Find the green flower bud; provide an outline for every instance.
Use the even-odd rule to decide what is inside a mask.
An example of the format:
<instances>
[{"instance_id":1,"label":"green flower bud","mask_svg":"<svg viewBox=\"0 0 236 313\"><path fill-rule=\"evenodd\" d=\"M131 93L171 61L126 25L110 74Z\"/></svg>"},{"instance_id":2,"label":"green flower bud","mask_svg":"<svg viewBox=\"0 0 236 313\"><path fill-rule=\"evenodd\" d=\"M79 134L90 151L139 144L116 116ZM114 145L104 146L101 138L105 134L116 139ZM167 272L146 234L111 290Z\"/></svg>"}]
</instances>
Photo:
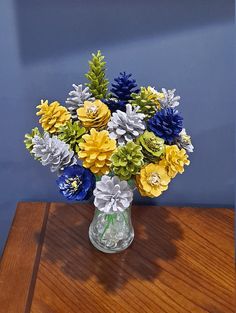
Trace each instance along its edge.
<instances>
[{"instance_id":1,"label":"green flower bud","mask_svg":"<svg viewBox=\"0 0 236 313\"><path fill-rule=\"evenodd\" d=\"M107 79L105 74L106 68L106 63L104 60L104 56L102 55L100 49L96 54L92 54L92 58L89 62L89 69L88 73L85 74L85 76L89 81L90 82L86 84L89 88L89 89L93 96L97 99L101 99L106 98L108 90L108 85L109 83Z\"/></svg>"}]
</instances>

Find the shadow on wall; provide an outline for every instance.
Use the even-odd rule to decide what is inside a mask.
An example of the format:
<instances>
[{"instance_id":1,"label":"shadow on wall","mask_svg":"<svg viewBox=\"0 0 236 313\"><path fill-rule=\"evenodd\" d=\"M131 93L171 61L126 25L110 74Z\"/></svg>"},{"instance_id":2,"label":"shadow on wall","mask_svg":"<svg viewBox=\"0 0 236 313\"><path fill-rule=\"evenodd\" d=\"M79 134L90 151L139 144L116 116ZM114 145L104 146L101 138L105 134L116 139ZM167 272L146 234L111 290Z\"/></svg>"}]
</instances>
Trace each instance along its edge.
<instances>
[{"instance_id":1,"label":"shadow on wall","mask_svg":"<svg viewBox=\"0 0 236 313\"><path fill-rule=\"evenodd\" d=\"M222 134L224 134L224 140L228 140L230 142L234 142L234 124L232 123L220 125L216 128L206 130L202 130L197 133L194 138L195 151L190 157L191 163L189 167L185 166L185 171L182 175L178 174L169 184L169 189L160 196L160 198L148 198L139 196L137 190L135 199L138 204L146 204L148 200L149 205L175 205L177 199L178 205L187 206L204 207L203 203L207 203L207 207L217 207L222 206L232 208L234 189L234 178L232 175L232 165L234 162L234 154L231 153L227 155L227 160L223 158L221 162L214 156L218 155L220 150L224 149L219 142L219 138L222 138ZM224 185L224 196L222 199L222 184ZM224 176L223 184L216 183L216 181L220 182ZM227 203L225 199L230 199L230 202ZM191 183L191 176L195 179ZM214 185L214 189L210 187Z\"/></svg>"},{"instance_id":2,"label":"shadow on wall","mask_svg":"<svg viewBox=\"0 0 236 313\"><path fill-rule=\"evenodd\" d=\"M195 2L187 0L175 1L177 0L163 0L159 1L153 0L140 1L142 0L133 1L121 0L116 2L107 0L88 0L84 1L70 0L37 0L33 1L27 0L15 0L15 6L21 59L23 63L31 63L39 60L43 58L51 58L56 57L80 50L90 50L94 47L102 46L105 44L116 44L121 41L135 40L136 38L151 36L162 33L173 32L214 23L224 22L228 20L232 20L233 13L231 9L234 4L234 0L227 0L227 5L225 5L225 0L214 0L214 6L212 6L212 0L199 0ZM228 4L232 1L232 7Z\"/></svg>"}]
</instances>

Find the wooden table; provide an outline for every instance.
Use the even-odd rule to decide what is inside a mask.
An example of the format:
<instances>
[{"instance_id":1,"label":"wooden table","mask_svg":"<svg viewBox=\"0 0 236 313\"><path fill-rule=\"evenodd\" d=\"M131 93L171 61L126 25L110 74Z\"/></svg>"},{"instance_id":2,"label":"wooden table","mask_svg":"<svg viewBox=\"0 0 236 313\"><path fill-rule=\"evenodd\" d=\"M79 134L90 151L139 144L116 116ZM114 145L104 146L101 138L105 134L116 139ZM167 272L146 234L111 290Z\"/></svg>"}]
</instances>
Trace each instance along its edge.
<instances>
[{"instance_id":1,"label":"wooden table","mask_svg":"<svg viewBox=\"0 0 236 313\"><path fill-rule=\"evenodd\" d=\"M223 313L234 312L234 273L233 210L205 208L133 206L133 219L136 236L132 245L125 251L119 254L108 255L98 251L90 244L88 237L88 229L93 213L92 205L79 204L73 205L58 203L19 203L0 266L0 313L72 313L87 312L92 313L101 312L130 313L134 312L177 313Z\"/></svg>"}]
</instances>

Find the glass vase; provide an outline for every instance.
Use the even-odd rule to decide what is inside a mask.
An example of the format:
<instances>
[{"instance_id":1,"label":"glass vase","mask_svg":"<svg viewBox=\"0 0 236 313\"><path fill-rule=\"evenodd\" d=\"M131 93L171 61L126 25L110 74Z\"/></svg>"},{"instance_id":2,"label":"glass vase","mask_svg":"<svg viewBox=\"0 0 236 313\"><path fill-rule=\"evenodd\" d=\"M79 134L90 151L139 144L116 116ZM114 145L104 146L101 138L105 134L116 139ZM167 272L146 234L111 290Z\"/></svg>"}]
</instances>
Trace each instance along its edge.
<instances>
[{"instance_id":1,"label":"glass vase","mask_svg":"<svg viewBox=\"0 0 236 313\"><path fill-rule=\"evenodd\" d=\"M89 228L89 237L92 244L99 250L106 253L114 253L119 252L124 250L132 243L134 236L134 232L131 219L131 206L122 212L118 212L106 213L101 211L96 208L93 220Z\"/></svg>"}]
</instances>

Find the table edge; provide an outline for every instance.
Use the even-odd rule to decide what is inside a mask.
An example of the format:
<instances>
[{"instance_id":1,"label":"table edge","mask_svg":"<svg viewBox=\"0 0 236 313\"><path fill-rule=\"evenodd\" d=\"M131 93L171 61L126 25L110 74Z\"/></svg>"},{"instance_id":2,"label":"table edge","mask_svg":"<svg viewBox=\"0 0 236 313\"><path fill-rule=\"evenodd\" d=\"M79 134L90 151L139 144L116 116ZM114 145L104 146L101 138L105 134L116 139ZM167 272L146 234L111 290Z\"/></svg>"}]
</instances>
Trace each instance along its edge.
<instances>
[{"instance_id":1,"label":"table edge","mask_svg":"<svg viewBox=\"0 0 236 313\"><path fill-rule=\"evenodd\" d=\"M14 313L22 309L22 312L27 313L30 311L37 275L46 229L47 222L50 206L50 202L18 202L9 233L0 260L0 286L4 286L4 291L0 293L0 301L1 307L8 303L12 303L11 307L7 313ZM37 214L31 216L31 221L28 222L28 232L29 236L27 244L30 242L31 247L30 254L26 260L23 255L19 254L16 258L12 252L14 245L22 239L23 233L19 233L18 226L21 222L22 216L27 210L34 210L30 207L37 207ZM27 269L27 275L23 274L28 277L24 287L25 287L24 291L20 297L15 296L14 289L15 291L16 286L11 286L8 283L8 279L14 279L22 266ZM33 221L38 223L38 241L35 240L35 230L30 226ZM14 264L11 268L6 264ZM30 266L26 263L30 261ZM28 208L25 208L27 204Z\"/></svg>"}]
</instances>

